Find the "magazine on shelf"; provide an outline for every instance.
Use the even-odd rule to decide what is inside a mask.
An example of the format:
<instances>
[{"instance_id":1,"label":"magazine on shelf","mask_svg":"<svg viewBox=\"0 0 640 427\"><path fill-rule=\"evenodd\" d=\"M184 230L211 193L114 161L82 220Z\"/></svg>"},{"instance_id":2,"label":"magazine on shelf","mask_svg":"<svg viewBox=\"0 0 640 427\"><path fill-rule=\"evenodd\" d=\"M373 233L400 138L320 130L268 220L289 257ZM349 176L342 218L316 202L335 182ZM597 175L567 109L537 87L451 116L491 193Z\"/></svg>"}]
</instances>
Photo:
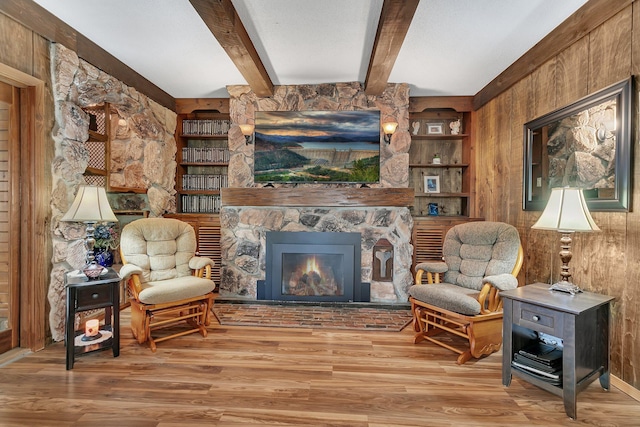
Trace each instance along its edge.
<instances>
[{"instance_id":1,"label":"magazine on shelf","mask_svg":"<svg viewBox=\"0 0 640 427\"><path fill-rule=\"evenodd\" d=\"M540 342L535 342L535 343L524 348L518 351L519 354L546 365L551 365L561 363L562 357L562 350L556 348L556 347Z\"/></svg>"},{"instance_id":2,"label":"magazine on shelf","mask_svg":"<svg viewBox=\"0 0 640 427\"><path fill-rule=\"evenodd\" d=\"M527 365L549 373L556 372L561 369L562 369L562 365L561 360L552 364L551 365L539 362L535 360L522 355L518 353L514 353L513 360L521 364Z\"/></svg>"},{"instance_id":3,"label":"magazine on shelf","mask_svg":"<svg viewBox=\"0 0 640 427\"><path fill-rule=\"evenodd\" d=\"M562 384L562 371L558 371L554 373L548 373L514 361L512 361L511 365L514 370L525 373L541 380L549 383L554 385L558 385Z\"/></svg>"}]
</instances>

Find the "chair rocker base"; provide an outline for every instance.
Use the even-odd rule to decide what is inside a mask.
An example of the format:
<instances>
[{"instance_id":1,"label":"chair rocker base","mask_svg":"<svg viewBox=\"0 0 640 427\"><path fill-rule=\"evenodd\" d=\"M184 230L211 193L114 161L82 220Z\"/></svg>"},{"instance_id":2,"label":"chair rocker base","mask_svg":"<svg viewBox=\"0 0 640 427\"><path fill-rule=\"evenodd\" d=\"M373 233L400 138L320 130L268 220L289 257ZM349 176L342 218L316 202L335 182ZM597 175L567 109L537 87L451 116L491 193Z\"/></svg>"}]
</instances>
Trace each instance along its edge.
<instances>
[{"instance_id":1,"label":"chair rocker base","mask_svg":"<svg viewBox=\"0 0 640 427\"><path fill-rule=\"evenodd\" d=\"M213 303L213 293L209 293L202 296L181 300L177 306L175 302L164 304L144 304L132 298L131 303L131 327L134 338L141 344L148 342L151 350L155 352L159 342L197 332L206 337L208 332L206 328L210 323L211 310ZM184 321L192 328L159 337L153 337L151 332L174 326Z\"/></svg>"},{"instance_id":2,"label":"chair rocker base","mask_svg":"<svg viewBox=\"0 0 640 427\"><path fill-rule=\"evenodd\" d=\"M413 317L413 326L416 333L414 337L414 344L426 340L459 354L457 364L461 365L473 358L479 358L500 350L502 343L502 311L481 315L469 316L446 310L415 299L411 296L410 300ZM458 348L433 337L443 333L451 334L467 339L469 346L463 349Z\"/></svg>"}]
</instances>

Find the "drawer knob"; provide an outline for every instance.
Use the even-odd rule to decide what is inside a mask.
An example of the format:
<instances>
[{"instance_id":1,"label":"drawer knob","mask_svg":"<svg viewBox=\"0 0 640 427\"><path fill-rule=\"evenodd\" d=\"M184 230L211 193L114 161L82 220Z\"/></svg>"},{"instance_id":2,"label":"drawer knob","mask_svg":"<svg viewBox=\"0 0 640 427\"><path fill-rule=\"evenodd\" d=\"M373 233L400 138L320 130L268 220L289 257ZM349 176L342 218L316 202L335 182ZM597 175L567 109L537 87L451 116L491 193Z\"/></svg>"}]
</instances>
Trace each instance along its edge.
<instances>
[{"instance_id":1,"label":"drawer knob","mask_svg":"<svg viewBox=\"0 0 640 427\"><path fill-rule=\"evenodd\" d=\"M99 297L99 293L93 293L92 296L93 299L97 299Z\"/></svg>"},{"instance_id":2,"label":"drawer knob","mask_svg":"<svg viewBox=\"0 0 640 427\"><path fill-rule=\"evenodd\" d=\"M538 322L540 319L541 318L537 315L534 315L532 318L533 321Z\"/></svg>"}]
</instances>

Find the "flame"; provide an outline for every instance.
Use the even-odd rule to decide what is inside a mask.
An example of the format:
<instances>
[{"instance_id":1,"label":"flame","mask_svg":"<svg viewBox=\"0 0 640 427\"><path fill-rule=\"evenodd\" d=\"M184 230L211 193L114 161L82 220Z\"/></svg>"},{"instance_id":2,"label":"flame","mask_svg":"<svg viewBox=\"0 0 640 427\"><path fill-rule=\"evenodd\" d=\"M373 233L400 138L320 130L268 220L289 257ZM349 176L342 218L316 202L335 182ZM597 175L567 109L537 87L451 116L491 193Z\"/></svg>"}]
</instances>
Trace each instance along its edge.
<instances>
[{"instance_id":1,"label":"flame","mask_svg":"<svg viewBox=\"0 0 640 427\"><path fill-rule=\"evenodd\" d=\"M316 258L314 255L313 257L309 257L307 260L307 264L306 269L303 273L309 273L313 271L318 272L319 272L318 264L317 263Z\"/></svg>"}]
</instances>

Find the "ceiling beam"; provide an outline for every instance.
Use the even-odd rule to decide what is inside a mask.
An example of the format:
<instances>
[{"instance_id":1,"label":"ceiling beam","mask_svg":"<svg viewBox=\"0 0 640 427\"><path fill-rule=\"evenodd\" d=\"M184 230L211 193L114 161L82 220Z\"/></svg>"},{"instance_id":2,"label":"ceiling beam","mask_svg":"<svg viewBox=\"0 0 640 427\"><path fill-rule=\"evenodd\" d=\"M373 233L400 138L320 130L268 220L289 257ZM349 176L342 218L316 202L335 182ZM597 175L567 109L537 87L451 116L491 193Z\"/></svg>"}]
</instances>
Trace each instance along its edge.
<instances>
[{"instance_id":1,"label":"ceiling beam","mask_svg":"<svg viewBox=\"0 0 640 427\"><path fill-rule=\"evenodd\" d=\"M476 94L474 98L474 110L478 109L528 75L547 61L554 57L574 43L587 35L596 28L622 10L632 4L636 0L590 0L505 70Z\"/></svg>"},{"instance_id":2,"label":"ceiling beam","mask_svg":"<svg viewBox=\"0 0 640 427\"><path fill-rule=\"evenodd\" d=\"M373 46L364 86L366 95L380 95L386 88L389 77L420 0L384 0Z\"/></svg>"},{"instance_id":3,"label":"ceiling beam","mask_svg":"<svg viewBox=\"0 0 640 427\"><path fill-rule=\"evenodd\" d=\"M0 12L10 17L41 36L53 42L59 43L76 52L80 58L138 91L171 110L175 110L175 102L174 98L155 85L97 45L33 1L15 0L1 0L0 5Z\"/></svg>"},{"instance_id":4,"label":"ceiling beam","mask_svg":"<svg viewBox=\"0 0 640 427\"><path fill-rule=\"evenodd\" d=\"M268 97L274 94L274 86L233 5L230 0L189 0L192 5L243 76L255 94L261 97Z\"/></svg>"}]
</instances>

